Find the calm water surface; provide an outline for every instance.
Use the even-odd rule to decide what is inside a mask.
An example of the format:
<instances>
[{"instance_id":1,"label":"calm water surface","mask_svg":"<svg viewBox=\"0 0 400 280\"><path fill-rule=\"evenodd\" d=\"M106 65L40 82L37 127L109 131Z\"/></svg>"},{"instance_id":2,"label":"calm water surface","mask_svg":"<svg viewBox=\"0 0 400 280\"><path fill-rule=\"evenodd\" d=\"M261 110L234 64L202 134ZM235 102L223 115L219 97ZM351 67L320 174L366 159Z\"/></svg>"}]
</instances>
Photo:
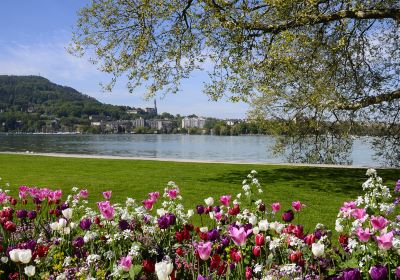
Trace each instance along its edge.
<instances>
[{"instance_id":1,"label":"calm water surface","mask_svg":"<svg viewBox=\"0 0 400 280\"><path fill-rule=\"evenodd\" d=\"M211 161L254 162L267 163L282 163L286 162L284 158L271 155L268 150L274 143L273 137L267 136L220 136L198 135L116 135L73 135L51 134L46 135L20 134L0 134L0 151L24 152L29 151L41 153L62 153L116 156L177 159L204 160ZM365 139L356 139L353 146L352 157L353 165L364 166L379 166L378 162L373 159L373 153Z\"/></svg>"}]
</instances>

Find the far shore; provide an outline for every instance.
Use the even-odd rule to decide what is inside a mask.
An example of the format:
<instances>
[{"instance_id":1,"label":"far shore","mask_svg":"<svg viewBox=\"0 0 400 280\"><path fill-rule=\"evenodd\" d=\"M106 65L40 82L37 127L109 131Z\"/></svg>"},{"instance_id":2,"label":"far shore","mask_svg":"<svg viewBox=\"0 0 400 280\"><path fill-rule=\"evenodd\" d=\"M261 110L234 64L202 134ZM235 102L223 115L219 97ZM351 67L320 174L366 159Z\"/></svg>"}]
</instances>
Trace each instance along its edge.
<instances>
[{"instance_id":1,"label":"far shore","mask_svg":"<svg viewBox=\"0 0 400 280\"><path fill-rule=\"evenodd\" d=\"M73 158L96 159L128 160L156 161L169 162L203 163L226 164L253 165L260 165L293 166L306 167L329 168L346 168L355 169L370 168L389 169L393 169L388 167L384 167L356 165L345 165L323 164L292 163L264 163L256 162L234 161L218 161L206 160L188 159L166 158L161 158L139 157L102 155L80 154L53 153L38 153L30 151L24 152L16 152L2 151L0 154L21 155L35 156L56 157Z\"/></svg>"}]
</instances>

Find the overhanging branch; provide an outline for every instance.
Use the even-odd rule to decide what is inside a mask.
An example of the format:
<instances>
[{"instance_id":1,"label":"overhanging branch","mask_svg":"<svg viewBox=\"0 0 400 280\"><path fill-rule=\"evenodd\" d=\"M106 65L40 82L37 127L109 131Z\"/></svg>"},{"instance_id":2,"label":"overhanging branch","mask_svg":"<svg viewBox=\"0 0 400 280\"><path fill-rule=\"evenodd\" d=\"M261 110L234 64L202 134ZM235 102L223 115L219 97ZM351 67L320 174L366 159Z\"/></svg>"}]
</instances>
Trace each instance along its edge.
<instances>
[{"instance_id":1,"label":"overhanging branch","mask_svg":"<svg viewBox=\"0 0 400 280\"><path fill-rule=\"evenodd\" d=\"M378 95L366 97L356 102L352 103L340 103L335 106L336 109L341 110L345 110L354 111L374 105L383 103L384 102L390 102L395 100L400 99L400 89L387 93L383 93Z\"/></svg>"},{"instance_id":2,"label":"overhanging branch","mask_svg":"<svg viewBox=\"0 0 400 280\"><path fill-rule=\"evenodd\" d=\"M239 26L245 29L262 31L268 33L272 33L276 34L289 29L310 25L314 25L323 23L327 23L344 19L354 19L358 20L375 19L393 19L400 22L400 9L395 8L391 9L381 9L361 10L357 11L349 10L344 10L329 14L325 15L324 14L316 15L305 15L289 21L279 24L271 24L243 22L238 22Z\"/></svg>"}]
</instances>

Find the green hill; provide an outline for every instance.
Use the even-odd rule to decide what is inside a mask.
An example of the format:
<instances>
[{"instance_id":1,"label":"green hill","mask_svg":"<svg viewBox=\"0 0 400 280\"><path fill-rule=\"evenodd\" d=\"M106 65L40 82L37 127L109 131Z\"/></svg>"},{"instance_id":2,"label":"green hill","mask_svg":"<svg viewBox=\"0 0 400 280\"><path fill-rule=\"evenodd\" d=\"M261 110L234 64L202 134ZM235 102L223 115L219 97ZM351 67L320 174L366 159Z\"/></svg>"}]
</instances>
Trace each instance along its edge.
<instances>
[{"instance_id":1,"label":"green hill","mask_svg":"<svg viewBox=\"0 0 400 280\"><path fill-rule=\"evenodd\" d=\"M127 118L126 107L104 104L89 96L85 95L70 87L58 85L40 76L14 76L0 75L0 131L5 131L42 132L44 127L50 127L58 126L58 130L65 131L76 131L76 125L90 126L89 115L95 115L112 120Z\"/></svg>"}]
</instances>

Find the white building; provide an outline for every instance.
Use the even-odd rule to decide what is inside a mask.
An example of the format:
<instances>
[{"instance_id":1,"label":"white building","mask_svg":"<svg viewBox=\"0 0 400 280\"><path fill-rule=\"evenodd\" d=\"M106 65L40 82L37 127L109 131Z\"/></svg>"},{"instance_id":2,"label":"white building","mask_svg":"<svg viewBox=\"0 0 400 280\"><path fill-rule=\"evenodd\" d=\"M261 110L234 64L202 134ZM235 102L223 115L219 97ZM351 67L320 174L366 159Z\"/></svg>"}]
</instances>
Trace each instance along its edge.
<instances>
[{"instance_id":1,"label":"white building","mask_svg":"<svg viewBox=\"0 0 400 280\"><path fill-rule=\"evenodd\" d=\"M182 128L204 128L204 127L206 120L207 119L201 118L192 118L184 117L186 118L182 119Z\"/></svg>"}]
</instances>

